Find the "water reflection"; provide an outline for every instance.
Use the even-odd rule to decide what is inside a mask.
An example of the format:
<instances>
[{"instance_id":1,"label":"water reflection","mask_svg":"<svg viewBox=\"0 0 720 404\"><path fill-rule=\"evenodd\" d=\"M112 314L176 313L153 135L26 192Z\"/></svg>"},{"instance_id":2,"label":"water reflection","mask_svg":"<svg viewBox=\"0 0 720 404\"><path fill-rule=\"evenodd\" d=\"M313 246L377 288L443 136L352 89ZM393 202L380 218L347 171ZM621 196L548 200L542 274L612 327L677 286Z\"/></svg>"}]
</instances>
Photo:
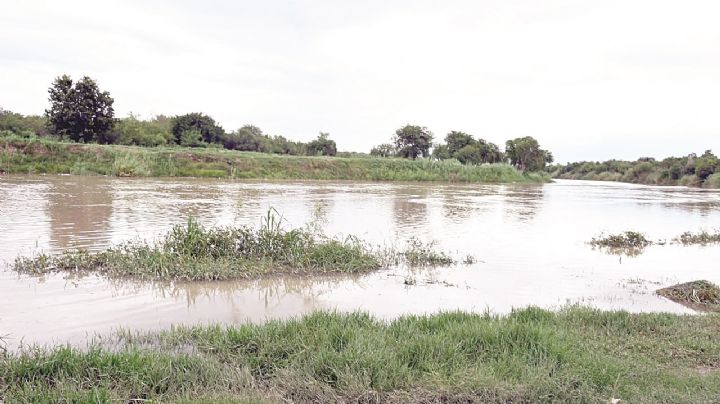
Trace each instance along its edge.
<instances>
[{"instance_id":1,"label":"water reflection","mask_svg":"<svg viewBox=\"0 0 720 404\"><path fill-rule=\"evenodd\" d=\"M47 206L50 228L50 242L53 248L62 249L75 248L85 246L89 240L105 243L110 240L110 221L113 211L113 192L106 180L101 182L87 177L74 177L70 179L65 179L51 183L51 188L47 194Z\"/></svg>"}]
</instances>

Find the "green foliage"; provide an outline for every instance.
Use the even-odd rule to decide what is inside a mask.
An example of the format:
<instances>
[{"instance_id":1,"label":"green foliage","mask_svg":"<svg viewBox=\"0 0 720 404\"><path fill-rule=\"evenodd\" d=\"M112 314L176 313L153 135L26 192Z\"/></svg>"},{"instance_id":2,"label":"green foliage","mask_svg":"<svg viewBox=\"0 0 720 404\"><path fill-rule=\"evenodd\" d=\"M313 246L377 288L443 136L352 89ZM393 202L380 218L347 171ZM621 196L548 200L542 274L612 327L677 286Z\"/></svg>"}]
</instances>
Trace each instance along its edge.
<instances>
[{"instance_id":1,"label":"green foliage","mask_svg":"<svg viewBox=\"0 0 720 404\"><path fill-rule=\"evenodd\" d=\"M465 147L474 145L476 141L472 136L466 133L458 131L452 131L446 135L445 140L448 154L452 157L455 157L458 152Z\"/></svg>"},{"instance_id":2,"label":"green foliage","mask_svg":"<svg viewBox=\"0 0 720 404\"><path fill-rule=\"evenodd\" d=\"M694 154L684 157L670 157L660 161L650 158L641 158L634 162L613 160L602 162L579 162L553 166L548 169L554 178L594 180L617 181L657 185L673 185L696 186L711 188L720 188L720 179L716 172L720 166L717 157L708 149L702 156L698 157Z\"/></svg>"},{"instance_id":3,"label":"green foliage","mask_svg":"<svg viewBox=\"0 0 720 404\"><path fill-rule=\"evenodd\" d=\"M16 134L28 134L42 136L49 136L49 131L47 127L47 119L43 116L32 115L26 116L0 108L0 131L5 131L12 132Z\"/></svg>"},{"instance_id":4,"label":"green foliage","mask_svg":"<svg viewBox=\"0 0 720 404\"><path fill-rule=\"evenodd\" d=\"M332 239L303 230L285 230L281 228L279 219L273 213L269 213L263 224L258 230L248 227L207 229L191 219L183 226L176 226L162 239L156 243L132 242L98 253L89 253L85 251L68 251L58 256L39 255L31 258L18 257L13 267L18 272L37 274L59 271L69 271L79 273L98 273L116 277L133 276L145 278L200 280L213 280L251 277L272 273L294 273L359 272L378 269L380 260L361 242L352 236L342 240Z\"/></svg>"},{"instance_id":5,"label":"green foliage","mask_svg":"<svg viewBox=\"0 0 720 404\"><path fill-rule=\"evenodd\" d=\"M463 164L476 164L498 163L503 161L504 157L498 146L493 143L488 143L481 139L458 150L453 156L455 158Z\"/></svg>"},{"instance_id":6,"label":"green foliage","mask_svg":"<svg viewBox=\"0 0 720 404\"><path fill-rule=\"evenodd\" d=\"M111 143L123 145L131 145L151 147L166 145L175 141L175 139L171 131L172 119L164 116L157 116L149 120L142 120L131 114L127 118L119 119L115 126L115 139Z\"/></svg>"},{"instance_id":7,"label":"green foliage","mask_svg":"<svg viewBox=\"0 0 720 404\"><path fill-rule=\"evenodd\" d=\"M511 164L523 171L538 171L543 170L546 164L552 163L553 157L549 151L541 149L537 140L532 137L529 136L506 141L506 148L505 153Z\"/></svg>"},{"instance_id":8,"label":"green foliage","mask_svg":"<svg viewBox=\"0 0 720 404\"><path fill-rule=\"evenodd\" d=\"M204 147L208 144L203 141L203 136L201 132L195 129L191 129L183 132L180 137L179 141L179 145L185 147Z\"/></svg>"},{"instance_id":9,"label":"green foliage","mask_svg":"<svg viewBox=\"0 0 720 404\"><path fill-rule=\"evenodd\" d=\"M620 248L643 248L653 243L649 240L641 233L633 231L627 231L622 233L613 235L602 236L594 238L589 243L594 246Z\"/></svg>"},{"instance_id":10,"label":"green foliage","mask_svg":"<svg viewBox=\"0 0 720 404\"><path fill-rule=\"evenodd\" d=\"M381 144L372 148L369 155L376 157L390 157L395 156L396 153L394 144L385 143L387 144Z\"/></svg>"},{"instance_id":11,"label":"green foliage","mask_svg":"<svg viewBox=\"0 0 720 404\"><path fill-rule=\"evenodd\" d=\"M183 115L177 116L173 119L171 131L175 138L176 143L182 145L182 137L187 132L195 131L200 133L202 142L209 143L220 143L223 139L225 135L225 130L216 123L214 119L201 113L191 113Z\"/></svg>"},{"instance_id":12,"label":"green foliage","mask_svg":"<svg viewBox=\"0 0 720 404\"><path fill-rule=\"evenodd\" d=\"M350 156L342 158L290 156L240 152L215 148L190 148L168 147L142 148L113 145L86 145L67 143L45 138L25 138L9 133L0 133L0 172L15 173L62 173L116 175L113 167L117 166L116 161L122 161L122 166L142 168L137 175L165 177L199 177L261 179L348 180L373 181L429 181L509 183L516 182L535 183L548 182L549 176L544 173L520 173L517 169L505 164L494 164L478 166L464 166L454 160L436 161L425 159L413 160L397 158L379 158L364 156Z\"/></svg>"},{"instance_id":13,"label":"green foliage","mask_svg":"<svg viewBox=\"0 0 720 404\"><path fill-rule=\"evenodd\" d=\"M720 351L720 315L688 316L665 314L636 314L571 307L556 312L530 307L502 316L456 312L402 317L387 322L363 313L337 313L319 312L296 319L267 321L263 324L182 326L159 332L119 331L111 338L81 349L60 345L53 347L28 347L0 358L0 393L5 402L250 402L358 402L377 403L424 402L463 403L608 402L614 398L633 403L715 402L720 395L720 374L716 368Z\"/></svg>"},{"instance_id":14,"label":"green foliage","mask_svg":"<svg viewBox=\"0 0 720 404\"><path fill-rule=\"evenodd\" d=\"M329 139L329 134L321 132L318 137L318 138L308 143L306 149L308 155L312 155L335 156L337 153L337 149L335 141Z\"/></svg>"},{"instance_id":15,"label":"green foliage","mask_svg":"<svg viewBox=\"0 0 720 404\"><path fill-rule=\"evenodd\" d=\"M664 297L681 304L687 305L693 308L705 311L715 311L720 312L720 288L713 283L703 280L699 280L671 286L657 291L657 294Z\"/></svg>"},{"instance_id":16,"label":"green foliage","mask_svg":"<svg viewBox=\"0 0 720 404\"><path fill-rule=\"evenodd\" d=\"M77 142L87 143L101 141L109 134L114 124L113 100L108 92L102 92L95 81L86 76L73 84L73 80L68 75L63 75L55 80L49 90L51 107L45 111L51 132L61 138L67 138Z\"/></svg>"},{"instance_id":17,"label":"green foliage","mask_svg":"<svg viewBox=\"0 0 720 404\"><path fill-rule=\"evenodd\" d=\"M720 243L720 231L716 231L713 233L704 230L696 233L690 232L686 232L675 238L674 241L680 243L684 245L691 245L698 244L703 245Z\"/></svg>"},{"instance_id":18,"label":"green foliage","mask_svg":"<svg viewBox=\"0 0 720 404\"><path fill-rule=\"evenodd\" d=\"M432 146L433 134L425 127L418 126L409 124L396 131L393 141L399 157L415 159L418 157L428 157Z\"/></svg>"}]
</instances>

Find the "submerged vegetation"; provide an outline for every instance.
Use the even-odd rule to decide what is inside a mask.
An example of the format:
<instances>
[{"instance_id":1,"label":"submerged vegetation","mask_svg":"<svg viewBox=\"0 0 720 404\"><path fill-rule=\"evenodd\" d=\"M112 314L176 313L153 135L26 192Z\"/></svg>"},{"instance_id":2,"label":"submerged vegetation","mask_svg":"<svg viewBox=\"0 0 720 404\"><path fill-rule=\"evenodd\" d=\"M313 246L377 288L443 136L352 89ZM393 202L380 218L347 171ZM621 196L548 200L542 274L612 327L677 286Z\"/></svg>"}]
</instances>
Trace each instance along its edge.
<instances>
[{"instance_id":1,"label":"submerged vegetation","mask_svg":"<svg viewBox=\"0 0 720 404\"><path fill-rule=\"evenodd\" d=\"M189 402L282 402L612 402L714 402L720 394L720 341L717 337L720 315L684 316L665 314L633 314L574 307L555 312L532 308L518 310L505 317L454 312L425 316L407 316L385 323L363 313L317 313L298 319L268 322L262 325L178 327L155 333L120 332L111 340L97 341L85 350L61 345L54 348L29 348L0 356L0 400L7 402L124 402L147 401Z\"/></svg>"},{"instance_id":2,"label":"submerged vegetation","mask_svg":"<svg viewBox=\"0 0 720 404\"><path fill-rule=\"evenodd\" d=\"M619 234L609 235L602 235L594 238L588 243L594 247L601 247L611 249L641 250L654 243L652 241L647 239L644 234L633 231L627 231Z\"/></svg>"},{"instance_id":3,"label":"submerged vegetation","mask_svg":"<svg viewBox=\"0 0 720 404\"><path fill-rule=\"evenodd\" d=\"M349 236L341 240L327 237L310 225L305 229L284 230L281 225L282 219L271 209L259 228L243 227L206 228L193 219L189 219L186 225L178 225L154 244L143 240L130 241L101 252L93 253L83 250L69 250L59 255L40 254L30 257L17 257L12 267L17 272L36 275L57 272L70 272L78 274L96 273L112 277L132 277L145 279L219 280L247 278L279 273L290 274L354 273L378 269L382 266L402 261L411 266L433 266L450 265L457 262L447 254L436 251L432 243L426 244L414 239L408 245L407 249L399 252L392 249L376 251L355 237Z\"/></svg>"},{"instance_id":4,"label":"submerged vegetation","mask_svg":"<svg viewBox=\"0 0 720 404\"><path fill-rule=\"evenodd\" d=\"M700 280L671 286L666 288L659 289L656 293L675 302L682 304L697 310L706 311L713 311L720 312L720 288L716 285L704 280Z\"/></svg>"},{"instance_id":5,"label":"submerged vegetation","mask_svg":"<svg viewBox=\"0 0 720 404\"><path fill-rule=\"evenodd\" d=\"M390 181L430 181L498 183L531 182L539 183L549 181L549 175L542 173L523 173L513 167L503 164L468 166L449 161L415 160L394 158L352 157L343 158L290 156L242 152L212 148L199 148L162 147L152 148L124 146L69 143L46 138L31 137L27 138L9 133L0 134L0 173L107 175L117 176L202 177L244 179L294 179Z\"/></svg>"},{"instance_id":6,"label":"submerged vegetation","mask_svg":"<svg viewBox=\"0 0 720 404\"><path fill-rule=\"evenodd\" d=\"M349 237L343 240L330 239L302 229L283 230L276 216L269 214L260 228L241 227L233 228L206 228L191 219L185 226L176 226L163 238L153 245L143 241L128 242L102 252L70 251L58 256L40 255L30 258L18 257L14 264L14 269L21 273L38 274L58 271L84 273L91 272L111 276L128 276L144 278L200 280L215 280L252 277L275 273L324 273L335 272L350 273L372 270L380 267L380 258L363 243L355 238Z\"/></svg>"},{"instance_id":7,"label":"submerged vegetation","mask_svg":"<svg viewBox=\"0 0 720 404\"><path fill-rule=\"evenodd\" d=\"M716 231L713 233L703 230L696 233L690 232L686 232L674 239L675 242L680 243L684 245L690 245L697 244L701 245L714 244L720 243L720 231Z\"/></svg>"},{"instance_id":8,"label":"submerged vegetation","mask_svg":"<svg viewBox=\"0 0 720 404\"><path fill-rule=\"evenodd\" d=\"M671 157L658 161L653 158L642 158L635 161L625 161L613 160L602 162L579 162L547 167L553 178L591 180L614 181L654 185L679 185L712 188L720 188L720 160L708 149L700 157L693 153L686 157Z\"/></svg>"}]
</instances>

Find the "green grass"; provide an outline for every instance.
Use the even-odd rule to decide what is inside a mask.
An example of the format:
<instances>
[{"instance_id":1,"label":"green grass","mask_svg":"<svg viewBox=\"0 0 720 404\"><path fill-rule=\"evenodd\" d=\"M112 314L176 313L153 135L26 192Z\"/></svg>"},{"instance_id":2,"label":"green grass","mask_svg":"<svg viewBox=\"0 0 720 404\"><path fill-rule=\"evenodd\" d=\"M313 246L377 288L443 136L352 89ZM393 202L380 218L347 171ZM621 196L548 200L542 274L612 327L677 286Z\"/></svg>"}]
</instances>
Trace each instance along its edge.
<instances>
[{"instance_id":1,"label":"green grass","mask_svg":"<svg viewBox=\"0 0 720 404\"><path fill-rule=\"evenodd\" d=\"M406 316L386 324L366 314L316 313L297 320L267 322L263 325L178 327L164 332L140 334L120 331L112 341L96 342L86 350L62 346L51 348L28 348L0 357L0 400L7 402L98 402L148 400L171 402L398 402L558 402L606 403L614 397L627 402L716 402L720 396L720 315L684 316L665 314L632 314L573 307L555 313L535 308L520 309L505 317L454 312L427 316Z\"/></svg>"},{"instance_id":2,"label":"green grass","mask_svg":"<svg viewBox=\"0 0 720 404\"><path fill-rule=\"evenodd\" d=\"M272 274L358 273L379 269L383 266L396 265L402 262L410 266L446 266L456 263L448 254L436 251L434 243L426 244L413 239L405 250L399 251L393 248L373 249L366 243L353 236L338 239L327 237L310 225L306 228L286 230L281 226L282 219L271 209L259 228L243 227L206 228L191 218L186 225L178 225L156 242L141 240L130 241L104 251L93 253L83 250L67 250L58 255L38 254L28 257L21 256L16 258L11 268L20 273L38 275L56 272L68 272L82 275L93 273L113 277L130 277L143 279L190 280L221 280L257 277Z\"/></svg>"},{"instance_id":3,"label":"green grass","mask_svg":"<svg viewBox=\"0 0 720 404\"><path fill-rule=\"evenodd\" d=\"M495 164L477 166L424 159L414 160L394 158L356 157L306 157L232 151L215 148L194 148L164 147L150 148L127 146L67 143L45 138L25 138L14 135L0 134L0 173L31 173L158 177L201 177L247 179L357 180L370 181L424 181L506 183L524 182L533 183L549 182L549 175L545 173L522 173L509 165Z\"/></svg>"},{"instance_id":4,"label":"green grass","mask_svg":"<svg viewBox=\"0 0 720 404\"><path fill-rule=\"evenodd\" d=\"M137 241L128 242L102 252L92 253L82 250L69 250L54 256L42 254L31 257L17 257L12 269L22 273L41 274L53 272L95 273L114 277L130 276L138 278L198 280L219 280L254 277L276 273L350 273L367 271L380 268L382 258L373 252L362 242L352 236L342 240L333 239L302 229L285 230L280 227L280 220L270 212L262 225L258 229L247 227L229 228L205 228L191 218L185 226L176 226L163 238L157 242Z\"/></svg>"}]
</instances>

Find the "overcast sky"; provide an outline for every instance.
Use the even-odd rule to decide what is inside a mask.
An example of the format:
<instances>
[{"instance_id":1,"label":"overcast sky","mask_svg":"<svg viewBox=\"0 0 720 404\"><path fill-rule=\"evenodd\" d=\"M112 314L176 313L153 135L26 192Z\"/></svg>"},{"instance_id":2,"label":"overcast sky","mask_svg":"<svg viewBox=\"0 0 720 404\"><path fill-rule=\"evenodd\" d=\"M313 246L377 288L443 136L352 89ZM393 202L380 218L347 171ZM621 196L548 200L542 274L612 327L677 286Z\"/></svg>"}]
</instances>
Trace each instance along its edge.
<instances>
[{"instance_id":1,"label":"overcast sky","mask_svg":"<svg viewBox=\"0 0 720 404\"><path fill-rule=\"evenodd\" d=\"M133 112L145 117L198 111L211 115L228 131L251 122L267 132L299 140L313 139L319 131L329 132L341 151L368 151L371 146L388 141L396 128L408 123L426 125L440 141L449 130L461 130L503 145L507 138L532 135L554 153L557 161L683 155L711 148L720 153L720 1L610 0L586 1L489 0L461 1L210 1L62 1L0 0L0 106L23 114L40 114L47 106L47 86L59 74L89 75L114 97L117 116Z\"/></svg>"}]
</instances>

